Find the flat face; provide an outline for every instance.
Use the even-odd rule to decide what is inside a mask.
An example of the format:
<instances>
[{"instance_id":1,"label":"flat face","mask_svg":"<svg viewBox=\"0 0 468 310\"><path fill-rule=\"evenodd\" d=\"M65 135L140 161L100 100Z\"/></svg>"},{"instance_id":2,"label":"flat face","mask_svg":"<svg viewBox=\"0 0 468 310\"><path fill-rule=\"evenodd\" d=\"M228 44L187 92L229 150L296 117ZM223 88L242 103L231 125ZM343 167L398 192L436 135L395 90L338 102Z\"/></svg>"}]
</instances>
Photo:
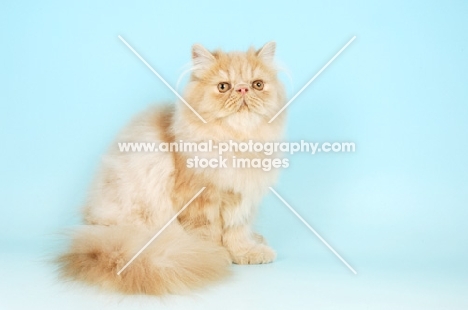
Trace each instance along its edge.
<instances>
[{"instance_id":1,"label":"flat face","mask_svg":"<svg viewBox=\"0 0 468 310\"><path fill-rule=\"evenodd\" d=\"M245 52L230 52L216 51L212 53L205 50L194 51L194 68L191 79L186 92L187 101L198 111L211 120L217 120L225 118L236 118L240 126L246 122L257 122L261 119L268 120L284 105L283 87L277 77L277 73L270 54L266 54L262 49L257 51L252 48Z\"/></svg>"}]
</instances>

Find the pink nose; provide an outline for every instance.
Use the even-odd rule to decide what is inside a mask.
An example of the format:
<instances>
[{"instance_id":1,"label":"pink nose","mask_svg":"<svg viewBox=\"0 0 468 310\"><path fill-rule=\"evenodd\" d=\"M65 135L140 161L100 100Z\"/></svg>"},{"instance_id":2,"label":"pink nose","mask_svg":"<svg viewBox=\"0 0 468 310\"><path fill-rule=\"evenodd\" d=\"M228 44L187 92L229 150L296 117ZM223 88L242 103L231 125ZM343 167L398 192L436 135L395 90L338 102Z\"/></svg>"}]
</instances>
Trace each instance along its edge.
<instances>
[{"instance_id":1,"label":"pink nose","mask_svg":"<svg viewBox=\"0 0 468 310\"><path fill-rule=\"evenodd\" d=\"M240 87L235 90L243 95L245 95L246 92L248 92L248 88L246 87Z\"/></svg>"}]
</instances>

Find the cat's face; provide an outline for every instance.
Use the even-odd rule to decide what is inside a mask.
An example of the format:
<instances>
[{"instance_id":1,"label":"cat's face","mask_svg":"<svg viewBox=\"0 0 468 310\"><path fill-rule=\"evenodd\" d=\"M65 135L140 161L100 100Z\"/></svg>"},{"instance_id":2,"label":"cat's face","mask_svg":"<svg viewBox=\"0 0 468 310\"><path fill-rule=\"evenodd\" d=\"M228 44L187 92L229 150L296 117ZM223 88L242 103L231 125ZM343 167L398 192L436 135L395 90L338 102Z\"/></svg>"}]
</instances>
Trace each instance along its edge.
<instances>
[{"instance_id":1,"label":"cat's face","mask_svg":"<svg viewBox=\"0 0 468 310\"><path fill-rule=\"evenodd\" d=\"M267 122L285 105L283 87L277 77L277 71L273 63L275 50L275 42L270 42L258 51L251 48L246 52L235 52L227 53L220 51L210 52L199 45L194 45L192 51L193 68L192 75L185 94L187 100L200 115L209 122L213 121L224 122L234 125L240 125L245 124L254 125L254 123Z\"/></svg>"}]
</instances>

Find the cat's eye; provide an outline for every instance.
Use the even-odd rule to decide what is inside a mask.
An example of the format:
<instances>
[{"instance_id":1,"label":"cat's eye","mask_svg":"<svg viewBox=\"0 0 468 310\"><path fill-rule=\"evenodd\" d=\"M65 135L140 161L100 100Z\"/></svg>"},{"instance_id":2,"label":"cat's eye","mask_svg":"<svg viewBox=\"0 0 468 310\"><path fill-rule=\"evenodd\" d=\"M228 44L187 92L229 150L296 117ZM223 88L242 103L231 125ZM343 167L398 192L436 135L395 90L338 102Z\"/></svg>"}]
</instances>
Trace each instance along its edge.
<instances>
[{"instance_id":1,"label":"cat's eye","mask_svg":"<svg viewBox=\"0 0 468 310\"><path fill-rule=\"evenodd\" d=\"M217 87L219 92L223 93L227 91L231 88L231 85L229 83L225 82L220 82L222 83L219 83Z\"/></svg>"},{"instance_id":2,"label":"cat's eye","mask_svg":"<svg viewBox=\"0 0 468 310\"><path fill-rule=\"evenodd\" d=\"M252 87L257 90L263 90L264 86L264 85L263 81L259 80L257 80L252 83Z\"/></svg>"}]
</instances>

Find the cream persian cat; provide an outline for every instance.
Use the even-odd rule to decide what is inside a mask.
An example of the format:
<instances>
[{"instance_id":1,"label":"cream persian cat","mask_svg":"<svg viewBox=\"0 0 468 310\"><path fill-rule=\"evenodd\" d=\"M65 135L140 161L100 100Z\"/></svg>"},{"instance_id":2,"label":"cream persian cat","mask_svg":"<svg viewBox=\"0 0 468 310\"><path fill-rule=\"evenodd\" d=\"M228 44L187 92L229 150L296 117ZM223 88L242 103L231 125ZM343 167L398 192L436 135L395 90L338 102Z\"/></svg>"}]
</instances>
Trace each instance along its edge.
<instances>
[{"instance_id":1,"label":"cream persian cat","mask_svg":"<svg viewBox=\"0 0 468 310\"><path fill-rule=\"evenodd\" d=\"M260 264L273 262L276 253L266 243L263 237L252 230L252 221L262 197L275 180L277 172L253 168L187 168L186 160L194 154L180 152L120 152L115 144L104 157L103 162L83 211L85 224L72 234L72 240L67 252L58 258L60 269L63 276L129 294L154 294L181 293L219 279L228 274L230 264ZM246 52L209 51L199 44L192 47L193 65L190 78L183 97L208 123L203 123L184 103L150 108L135 118L117 138L117 142L165 142L180 141L201 142L211 140L215 143L228 140L266 142L279 140L283 133L285 114L281 114L270 125L268 121L285 105L285 95L274 64L275 42L270 42L258 50L251 48ZM207 188L151 244L118 276L118 271L203 187ZM233 151L223 156L265 158L264 153L240 154ZM203 155L217 157L217 153Z\"/></svg>"}]
</instances>

